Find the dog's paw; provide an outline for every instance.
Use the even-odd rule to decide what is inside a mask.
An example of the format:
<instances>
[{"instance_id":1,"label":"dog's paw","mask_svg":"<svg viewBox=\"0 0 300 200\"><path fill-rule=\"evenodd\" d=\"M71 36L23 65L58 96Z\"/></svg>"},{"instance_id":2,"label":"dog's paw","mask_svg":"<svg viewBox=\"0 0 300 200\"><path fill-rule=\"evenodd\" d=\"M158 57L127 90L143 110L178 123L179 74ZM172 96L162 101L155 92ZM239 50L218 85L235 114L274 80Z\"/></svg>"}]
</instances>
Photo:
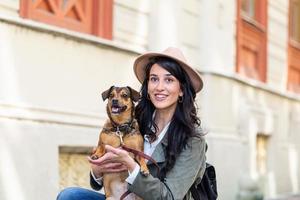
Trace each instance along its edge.
<instances>
[{"instance_id":1,"label":"dog's paw","mask_svg":"<svg viewBox=\"0 0 300 200\"><path fill-rule=\"evenodd\" d=\"M93 160L97 160L99 157L96 155L92 155L90 158Z\"/></svg>"},{"instance_id":2,"label":"dog's paw","mask_svg":"<svg viewBox=\"0 0 300 200\"><path fill-rule=\"evenodd\" d=\"M148 176L150 173L148 169L141 169L141 173L145 176Z\"/></svg>"}]
</instances>

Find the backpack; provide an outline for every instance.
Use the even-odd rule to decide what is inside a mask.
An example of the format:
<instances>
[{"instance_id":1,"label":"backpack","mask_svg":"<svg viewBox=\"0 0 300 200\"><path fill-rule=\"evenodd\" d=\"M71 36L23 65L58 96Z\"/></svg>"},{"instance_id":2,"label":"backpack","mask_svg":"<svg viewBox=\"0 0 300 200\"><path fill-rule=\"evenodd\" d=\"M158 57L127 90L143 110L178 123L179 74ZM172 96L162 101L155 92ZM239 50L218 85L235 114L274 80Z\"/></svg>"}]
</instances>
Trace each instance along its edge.
<instances>
[{"instance_id":1,"label":"backpack","mask_svg":"<svg viewBox=\"0 0 300 200\"><path fill-rule=\"evenodd\" d=\"M211 164L206 163L206 168L204 174L200 183L196 185L196 183L193 184L190 189L192 196L194 200L216 200L218 196L217 189L216 175L214 166L210 165Z\"/></svg>"}]
</instances>

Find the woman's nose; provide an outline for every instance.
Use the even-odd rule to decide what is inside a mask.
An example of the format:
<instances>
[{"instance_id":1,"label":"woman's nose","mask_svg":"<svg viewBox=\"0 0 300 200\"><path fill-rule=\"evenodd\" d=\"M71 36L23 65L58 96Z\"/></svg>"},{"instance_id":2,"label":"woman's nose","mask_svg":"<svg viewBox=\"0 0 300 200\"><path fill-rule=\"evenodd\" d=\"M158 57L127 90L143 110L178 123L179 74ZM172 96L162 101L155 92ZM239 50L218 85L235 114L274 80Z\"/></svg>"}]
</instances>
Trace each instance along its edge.
<instances>
[{"instance_id":1,"label":"woman's nose","mask_svg":"<svg viewBox=\"0 0 300 200\"><path fill-rule=\"evenodd\" d=\"M156 84L156 89L159 90L163 90L164 89L164 85L163 81L158 81L157 86Z\"/></svg>"}]
</instances>

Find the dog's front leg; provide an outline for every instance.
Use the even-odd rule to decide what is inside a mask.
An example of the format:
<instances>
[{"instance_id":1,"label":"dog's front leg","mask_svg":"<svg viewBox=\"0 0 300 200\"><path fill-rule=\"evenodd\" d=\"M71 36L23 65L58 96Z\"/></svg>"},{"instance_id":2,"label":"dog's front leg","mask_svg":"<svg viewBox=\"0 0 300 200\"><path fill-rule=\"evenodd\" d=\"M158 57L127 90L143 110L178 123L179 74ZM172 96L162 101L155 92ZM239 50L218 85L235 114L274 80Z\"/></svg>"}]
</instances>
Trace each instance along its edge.
<instances>
[{"instance_id":1,"label":"dog's front leg","mask_svg":"<svg viewBox=\"0 0 300 200\"><path fill-rule=\"evenodd\" d=\"M105 154L105 146L102 141L101 139L103 138L101 138L102 132L99 137L98 145L96 149L96 150L91 157L94 161L95 160L101 157Z\"/></svg>"},{"instance_id":2,"label":"dog's front leg","mask_svg":"<svg viewBox=\"0 0 300 200\"><path fill-rule=\"evenodd\" d=\"M91 157L94 161L95 160L101 157L105 154L105 150L104 145L99 145L101 146L98 146L95 152Z\"/></svg>"}]
</instances>

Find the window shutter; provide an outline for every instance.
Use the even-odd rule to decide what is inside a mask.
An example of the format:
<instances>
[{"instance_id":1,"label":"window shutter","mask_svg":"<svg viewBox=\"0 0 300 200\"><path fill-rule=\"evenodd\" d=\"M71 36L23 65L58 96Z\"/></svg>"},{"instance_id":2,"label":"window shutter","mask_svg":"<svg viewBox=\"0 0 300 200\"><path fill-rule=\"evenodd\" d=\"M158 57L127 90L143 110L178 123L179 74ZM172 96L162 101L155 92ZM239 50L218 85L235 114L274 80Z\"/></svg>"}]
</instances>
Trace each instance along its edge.
<instances>
[{"instance_id":1,"label":"window shutter","mask_svg":"<svg viewBox=\"0 0 300 200\"><path fill-rule=\"evenodd\" d=\"M296 47L295 45L291 45L291 43L290 42L289 49L289 61L288 80L288 90L295 92L300 93L300 54L300 46Z\"/></svg>"},{"instance_id":2,"label":"window shutter","mask_svg":"<svg viewBox=\"0 0 300 200\"><path fill-rule=\"evenodd\" d=\"M112 0L21 0L21 4L20 13L21 17L26 18L69 29L102 37L108 39L112 39Z\"/></svg>"},{"instance_id":3,"label":"window shutter","mask_svg":"<svg viewBox=\"0 0 300 200\"><path fill-rule=\"evenodd\" d=\"M267 14L267 0L237 0L238 4L237 27L237 67L236 69L238 73L250 78L252 78L264 82L266 81L266 69L267 65L266 58L267 44L266 46L267 36L267 22L266 18Z\"/></svg>"},{"instance_id":4,"label":"window shutter","mask_svg":"<svg viewBox=\"0 0 300 200\"><path fill-rule=\"evenodd\" d=\"M288 55L288 62L289 60L288 74L287 89L294 92L300 93L300 28L299 24L300 20L300 0L291 0L290 2L289 15L289 34Z\"/></svg>"}]
</instances>

